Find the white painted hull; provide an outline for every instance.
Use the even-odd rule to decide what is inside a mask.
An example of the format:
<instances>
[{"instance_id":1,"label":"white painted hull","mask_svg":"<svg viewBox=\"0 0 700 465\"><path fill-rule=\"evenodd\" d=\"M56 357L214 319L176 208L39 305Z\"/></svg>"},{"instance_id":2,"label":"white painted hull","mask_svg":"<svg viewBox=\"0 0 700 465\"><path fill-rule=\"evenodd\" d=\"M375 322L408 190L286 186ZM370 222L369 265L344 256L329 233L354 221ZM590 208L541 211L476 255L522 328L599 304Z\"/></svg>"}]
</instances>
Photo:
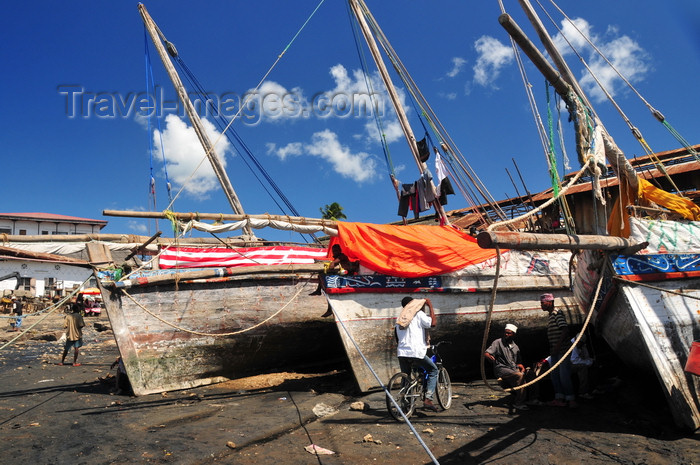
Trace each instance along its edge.
<instances>
[{"instance_id":1,"label":"white painted hull","mask_svg":"<svg viewBox=\"0 0 700 465\"><path fill-rule=\"evenodd\" d=\"M630 283L618 283L618 294L610 307L604 310L597 324L600 333L625 363L634 368L647 371L652 368L662 386L677 425L694 430L700 427L700 377L684 372L692 342L700 336L700 289L700 278L693 279L656 281L648 283L658 288L677 292L681 290L691 298Z\"/></svg>"},{"instance_id":2,"label":"white painted hull","mask_svg":"<svg viewBox=\"0 0 700 465\"><path fill-rule=\"evenodd\" d=\"M344 356L333 322L321 317L327 306L323 296L308 296L316 288L316 273L290 272L286 273L236 276L227 278L184 280L167 283L139 285L118 290L100 282L105 307L134 392L139 395L189 388L249 375L313 364Z\"/></svg>"},{"instance_id":3,"label":"white painted hull","mask_svg":"<svg viewBox=\"0 0 700 465\"><path fill-rule=\"evenodd\" d=\"M391 376L399 370L394 333L394 326L401 309L400 301L406 294L418 298L430 298L436 311L437 325L430 333L432 342L447 340L453 343L442 350L446 367L450 369L450 364L467 364L478 371L478 362L492 293L487 290L478 292L443 292L412 294L372 292L330 294L328 298L333 308L341 337L359 387L364 392L380 386L372 371L376 374L382 384L386 384ZM498 336L507 322L519 326L518 337L521 344L527 347L527 341L543 343L542 350L546 350L546 338L542 334L547 322L547 314L540 309L539 297L542 292L550 291L557 295L556 305L566 311L568 322L581 323L583 314L571 292L561 289L535 289L502 290L497 293L493 311L489 341Z\"/></svg>"}]
</instances>

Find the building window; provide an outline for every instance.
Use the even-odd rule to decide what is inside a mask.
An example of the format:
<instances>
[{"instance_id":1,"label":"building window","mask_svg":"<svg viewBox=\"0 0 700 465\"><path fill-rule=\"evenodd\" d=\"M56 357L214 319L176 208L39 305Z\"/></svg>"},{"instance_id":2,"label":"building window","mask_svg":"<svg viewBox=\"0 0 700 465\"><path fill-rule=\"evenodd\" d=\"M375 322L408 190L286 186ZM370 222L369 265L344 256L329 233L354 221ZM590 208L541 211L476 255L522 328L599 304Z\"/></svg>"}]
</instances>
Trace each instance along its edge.
<instances>
[{"instance_id":1,"label":"building window","mask_svg":"<svg viewBox=\"0 0 700 465\"><path fill-rule=\"evenodd\" d=\"M29 291L32 289L31 284L31 278L27 278L23 277L24 278L20 278L20 284L19 289Z\"/></svg>"},{"instance_id":2,"label":"building window","mask_svg":"<svg viewBox=\"0 0 700 465\"><path fill-rule=\"evenodd\" d=\"M42 232L41 230L41 235L49 235L50 233L49 231L43 230Z\"/></svg>"},{"instance_id":3,"label":"building window","mask_svg":"<svg viewBox=\"0 0 700 465\"><path fill-rule=\"evenodd\" d=\"M27 235L27 230L25 229L20 229L19 231L19 235Z\"/></svg>"},{"instance_id":4,"label":"building window","mask_svg":"<svg viewBox=\"0 0 700 465\"><path fill-rule=\"evenodd\" d=\"M11 229L7 228L0 228L0 234L12 234Z\"/></svg>"}]
</instances>

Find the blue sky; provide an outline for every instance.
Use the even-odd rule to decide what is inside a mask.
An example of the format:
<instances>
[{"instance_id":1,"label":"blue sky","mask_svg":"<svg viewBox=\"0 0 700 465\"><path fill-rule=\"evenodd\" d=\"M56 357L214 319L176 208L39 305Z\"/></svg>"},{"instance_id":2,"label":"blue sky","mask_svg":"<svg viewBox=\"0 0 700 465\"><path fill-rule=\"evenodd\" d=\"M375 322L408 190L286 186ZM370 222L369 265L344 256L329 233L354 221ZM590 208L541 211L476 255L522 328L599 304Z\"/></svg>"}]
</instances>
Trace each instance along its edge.
<instances>
[{"instance_id":1,"label":"blue sky","mask_svg":"<svg viewBox=\"0 0 700 465\"><path fill-rule=\"evenodd\" d=\"M156 226L150 221L102 217L102 209L150 210L149 183L152 165L157 188L157 211L168 206L163 158L175 193L184 185L172 208L177 211L231 212L206 163L192 176L203 155L187 120L171 111L176 96L149 39L151 66L158 96L166 99L159 120L138 115L136 97L147 92L144 29L135 2L37 2L8 3L0 19L3 103L0 115L0 149L3 161L2 212L48 212L110 221L102 232L152 234ZM367 0L372 13L437 115L492 195L498 199L516 194L504 168L514 174L513 157L532 192L548 187L547 166L507 35L497 21L500 11L498 1ZM298 35L261 84L258 95L288 95L295 104L312 104L327 95L356 95L366 92L365 79L344 1L326 0L303 28L319 0L198 3L156 0L144 4L167 38L177 46L180 56L205 89L224 102L254 90L298 31ZM319 208L336 201L341 204L349 221L388 222L397 220L397 202L373 117L313 109L305 114L283 113L270 101L264 111L245 112L231 126L300 214L319 218ZM565 0L558 4L625 73L637 90L691 143L699 143L697 109L700 104L700 4L694 0L667 2L590 0L585 2ZM247 213L282 213L226 138L210 125L229 176ZM598 74L609 86L617 102L656 152L681 146L653 117L638 97L608 70ZM605 124L627 157L645 154L610 103L602 100L574 55L566 55ZM419 175L388 103L382 117L395 172L402 182L414 181ZM546 98L544 81L523 55L535 99L542 105ZM505 8L535 41L535 36L515 0L505 0ZM399 81L394 76L418 139L424 130ZM376 69L362 43L369 81L377 84ZM258 232L259 237L299 240L299 235ZM466 201L452 195L447 209L467 207ZM562 18L548 2L543 2L561 28ZM589 46L580 53L598 70ZM572 139L572 129L565 121L565 137ZM577 167L574 152L569 150L572 169ZM159 126L162 134L147 131L150 119L151 130ZM557 33L545 17L550 33Z\"/></svg>"}]
</instances>

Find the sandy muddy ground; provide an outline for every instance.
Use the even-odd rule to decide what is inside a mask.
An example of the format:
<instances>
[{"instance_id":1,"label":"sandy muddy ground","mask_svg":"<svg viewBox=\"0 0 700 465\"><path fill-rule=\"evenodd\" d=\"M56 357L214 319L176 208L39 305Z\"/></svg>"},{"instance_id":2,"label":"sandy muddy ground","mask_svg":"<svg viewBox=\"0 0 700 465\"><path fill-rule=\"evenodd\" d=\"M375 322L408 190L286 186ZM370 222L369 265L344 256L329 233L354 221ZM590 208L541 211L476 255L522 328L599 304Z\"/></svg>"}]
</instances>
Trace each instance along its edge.
<instances>
[{"instance_id":1,"label":"sandy muddy ground","mask_svg":"<svg viewBox=\"0 0 700 465\"><path fill-rule=\"evenodd\" d=\"M575 410L541 406L509 416L504 394L492 391L479 380L456 380L452 408L436 413L419 410L411 419L418 438L409 427L388 417L383 392L359 394L346 367L330 367L326 373L275 373L184 391L137 397L110 394L113 371L109 367L118 354L111 331L96 330L109 323L105 317L87 318L81 367L57 366L62 349L52 338L61 334L62 315L53 315L13 345L0 350L0 435L3 439L2 464L211 464L366 464L380 462L410 464L433 463L452 464L700 464L700 435L676 430L655 380L640 380L622 372L623 385L609 394L587 401ZM312 444L334 453L329 455L314 455L305 449ZM0 346L16 335L0 327ZM365 402L365 410L352 410L352 402ZM24 324L25 329L39 318L27 317Z\"/></svg>"}]
</instances>

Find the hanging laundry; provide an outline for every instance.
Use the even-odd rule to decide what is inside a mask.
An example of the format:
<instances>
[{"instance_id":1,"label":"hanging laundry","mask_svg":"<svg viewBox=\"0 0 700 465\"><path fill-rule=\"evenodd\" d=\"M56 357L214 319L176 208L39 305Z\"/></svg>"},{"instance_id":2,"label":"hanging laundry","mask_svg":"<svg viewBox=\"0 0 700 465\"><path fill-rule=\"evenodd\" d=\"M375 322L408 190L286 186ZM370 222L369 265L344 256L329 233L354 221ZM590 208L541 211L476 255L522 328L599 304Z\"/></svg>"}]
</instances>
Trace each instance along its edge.
<instances>
[{"instance_id":1,"label":"hanging laundry","mask_svg":"<svg viewBox=\"0 0 700 465\"><path fill-rule=\"evenodd\" d=\"M408 212L413 209L411 208L412 204L411 200L415 197L416 191L415 183L411 184L401 184L401 188L399 194L399 202L398 215L404 218L408 216Z\"/></svg>"},{"instance_id":2,"label":"hanging laundry","mask_svg":"<svg viewBox=\"0 0 700 465\"><path fill-rule=\"evenodd\" d=\"M438 188L439 194L439 201L442 206L447 205L447 195L454 195L455 193L452 185L448 177L444 177L440 183Z\"/></svg>"},{"instance_id":3,"label":"hanging laundry","mask_svg":"<svg viewBox=\"0 0 700 465\"><path fill-rule=\"evenodd\" d=\"M434 196L434 189L431 188L432 182L433 177L431 172L426 169L424 173L423 173L418 181L423 188L425 192L425 201L428 205L437 199L435 194ZM426 209L431 207L429 205Z\"/></svg>"},{"instance_id":4,"label":"hanging laundry","mask_svg":"<svg viewBox=\"0 0 700 465\"><path fill-rule=\"evenodd\" d=\"M416 142L419 155L419 158L421 162L426 162L429 158L430 153L426 140L425 136L424 138L419 141Z\"/></svg>"}]
</instances>

